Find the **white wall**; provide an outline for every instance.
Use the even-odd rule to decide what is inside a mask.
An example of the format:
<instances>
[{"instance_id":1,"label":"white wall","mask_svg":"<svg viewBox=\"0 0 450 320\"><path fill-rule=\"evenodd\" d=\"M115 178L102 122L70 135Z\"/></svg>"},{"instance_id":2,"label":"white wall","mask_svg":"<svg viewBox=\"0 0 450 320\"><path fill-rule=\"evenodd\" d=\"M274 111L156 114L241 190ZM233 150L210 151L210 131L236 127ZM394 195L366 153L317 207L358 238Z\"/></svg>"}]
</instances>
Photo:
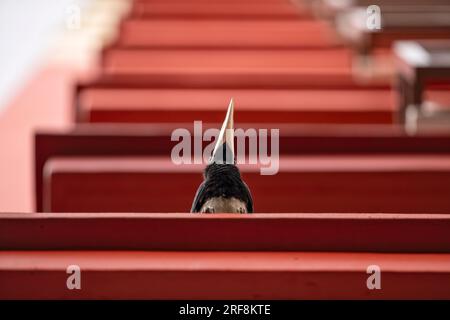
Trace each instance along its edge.
<instances>
[{"instance_id":1,"label":"white wall","mask_svg":"<svg viewBox=\"0 0 450 320\"><path fill-rule=\"evenodd\" d=\"M65 25L64 22L68 14L68 7L75 5L85 6L88 0L0 0L0 112L32 73L34 69L39 65L40 59L48 46Z\"/></svg>"}]
</instances>

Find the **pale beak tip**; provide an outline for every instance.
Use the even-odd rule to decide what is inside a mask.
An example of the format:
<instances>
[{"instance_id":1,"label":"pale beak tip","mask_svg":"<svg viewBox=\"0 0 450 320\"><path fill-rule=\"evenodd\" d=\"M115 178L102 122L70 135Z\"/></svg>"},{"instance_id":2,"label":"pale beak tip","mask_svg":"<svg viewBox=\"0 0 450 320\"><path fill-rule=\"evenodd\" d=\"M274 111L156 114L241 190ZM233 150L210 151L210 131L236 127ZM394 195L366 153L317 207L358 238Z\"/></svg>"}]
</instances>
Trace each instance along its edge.
<instances>
[{"instance_id":1,"label":"pale beak tip","mask_svg":"<svg viewBox=\"0 0 450 320\"><path fill-rule=\"evenodd\" d=\"M231 98L226 116L221 129L219 133L215 147L212 154L212 158L216 158L214 157L223 144L227 145L229 150L234 154L234 122L233 118L234 108L234 100L235 99ZM234 160L234 155L233 158Z\"/></svg>"}]
</instances>

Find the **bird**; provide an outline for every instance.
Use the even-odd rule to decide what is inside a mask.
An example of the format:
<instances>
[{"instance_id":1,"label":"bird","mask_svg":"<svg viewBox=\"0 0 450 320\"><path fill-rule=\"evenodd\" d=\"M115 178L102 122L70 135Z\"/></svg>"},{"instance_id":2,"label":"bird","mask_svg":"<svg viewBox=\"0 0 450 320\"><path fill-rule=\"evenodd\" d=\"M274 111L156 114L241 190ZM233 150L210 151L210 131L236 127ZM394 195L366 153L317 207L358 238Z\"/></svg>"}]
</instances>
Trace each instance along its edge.
<instances>
[{"instance_id":1,"label":"bird","mask_svg":"<svg viewBox=\"0 0 450 320\"><path fill-rule=\"evenodd\" d=\"M242 178L239 169L236 165L236 160L234 150L234 123L233 119L234 109L234 102L231 98L228 108L226 116L220 131L210 159L204 171L203 176L204 180L199 187L194 198L191 209L191 213L233 213L244 214L253 213L253 199L249 188Z\"/></svg>"}]
</instances>

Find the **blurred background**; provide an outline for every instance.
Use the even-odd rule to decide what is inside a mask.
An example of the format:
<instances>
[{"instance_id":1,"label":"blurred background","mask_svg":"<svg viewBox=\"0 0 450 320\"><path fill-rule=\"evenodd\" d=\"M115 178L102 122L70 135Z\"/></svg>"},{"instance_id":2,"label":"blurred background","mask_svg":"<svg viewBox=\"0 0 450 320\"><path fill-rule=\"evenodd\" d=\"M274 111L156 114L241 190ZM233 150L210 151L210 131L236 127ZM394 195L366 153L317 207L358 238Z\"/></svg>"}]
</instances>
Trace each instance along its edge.
<instances>
[{"instance_id":1,"label":"blurred background","mask_svg":"<svg viewBox=\"0 0 450 320\"><path fill-rule=\"evenodd\" d=\"M251 173L242 173L253 185L256 198L262 197L260 210L288 212L313 211L417 211L428 208L430 203L444 203L446 199L417 198L421 204L398 205L386 197L393 192L401 192L405 204L413 192L427 192L420 177L400 183L421 185L422 189L393 190L391 178L376 177L372 172L398 170L402 159L380 159L387 163L376 168L368 164L377 154L390 153L392 147L366 151L360 148L345 151L347 140L333 147L309 147L317 153L332 155L340 148L342 154L364 153L367 159L340 159L334 167L327 166L334 161L331 157L313 159L295 158L307 152L303 140L314 137L323 142L341 135L351 139L370 136L406 139L414 146L424 133L442 136L449 128L448 38L450 34L449 5L447 0L415 1L250 0L240 1L117 0L43 1L2 1L0 13L0 107L0 210L17 212L49 211L184 211L189 209L191 197L201 179L200 168L193 168L190 176L175 181L185 181L187 190L177 204L167 207L156 202L164 192L152 192L152 182L175 170L166 163L171 150L170 133L175 127L191 128L194 120L202 120L208 126L220 127L229 98L234 97L236 102L235 123L244 128L279 128L281 132L281 169L279 178L255 179ZM379 184L378 191L366 190L383 205L364 206L364 202L337 207L331 201L345 203L353 193L351 187L341 195L342 186L336 184L325 191L323 186L331 183L318 177L325 172L339 175L353 167L352 160L372 168L351 179L369 179L367 185ZM290 191L283 209L264 202L264 190L281 190ZM407 148L397 153L446 153L445 145L440 149ZM117 137L127 137L127 148L119 150ZM446 187L429 185L438 195L449 191ZM108 176L95 171L104 166L113 168ZM324 169L312 169L308 163L323 163ZM290 170L297 172L300 178L283 177ZM432 160L444 166L446 160L444 156ZM107 196L106 184L118 194ZM73 142L74 136L85 136L84 142ZM318 200L327 193L329 206ZM147 156L147 168L138 161ZM414 165L422 172L422 161ZM152 164L159 156L164 162ZM143 171L133 176L130 171ZM304 186L294 181L305 181Z\"/></svg>"},{"instance_id":2,"label":"blurred background","mask_svg":"<svg viewBox=\"0 0 450 320\"><path fill-rule=\"evenodd\" d=\"M51 128L56 127L60 128L70 125L70 113L68 107L75 78L81 78L95 68L91 63L103 42L100 29L110 33L114 28L103 22L101 17L111 15L108 10L102 10L102 6L109 5L115 1L102 1L95 3L89 0L37 1L15 1L5 0L0 3L0 66L2 71L0 75L0 141L1 147L0 168L0 211L33 211L33 205L33 139L34 131L39 127Z\"/></svg>"}]
</instances>

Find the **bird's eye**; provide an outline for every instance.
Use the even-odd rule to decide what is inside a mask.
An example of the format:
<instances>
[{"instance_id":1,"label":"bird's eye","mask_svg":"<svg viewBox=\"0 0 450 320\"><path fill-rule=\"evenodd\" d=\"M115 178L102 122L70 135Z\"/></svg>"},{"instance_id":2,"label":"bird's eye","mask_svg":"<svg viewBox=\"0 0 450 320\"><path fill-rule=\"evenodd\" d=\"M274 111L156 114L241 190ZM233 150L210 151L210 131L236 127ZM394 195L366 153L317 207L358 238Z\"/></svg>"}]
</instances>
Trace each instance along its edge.
<instances>
[{"instance_id":1,"label":"bird's eye","mask_svg":"<svg viewBox=\"0 0 450 320\"><path fill-rule=\"evenodd\" d=\"M246 213L245 209L243 207L239 207L238 209L238 213L242 214Z\"/></svg>"},{"instance_id":2,"label":"bird's eye","mask_svg":"<svg viewBox=\"0 0 450 320\"><path fill-rule=\"evenodd\" d=\"M215 211L213 207L206 207L203 211L203 213L214 213Z\"/></svg>"}]
</instances>

